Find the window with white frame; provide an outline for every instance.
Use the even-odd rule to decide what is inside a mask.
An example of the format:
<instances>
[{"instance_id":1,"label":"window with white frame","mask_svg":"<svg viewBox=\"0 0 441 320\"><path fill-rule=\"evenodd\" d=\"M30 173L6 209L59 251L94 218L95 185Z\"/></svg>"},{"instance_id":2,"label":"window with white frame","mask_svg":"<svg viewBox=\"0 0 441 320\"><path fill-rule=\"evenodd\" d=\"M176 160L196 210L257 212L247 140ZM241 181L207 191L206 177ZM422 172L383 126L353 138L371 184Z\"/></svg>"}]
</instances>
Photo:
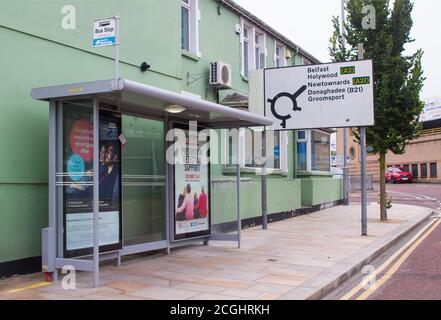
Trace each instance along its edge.
<instances>
[{"instance_id":1,"label":"window with white frame","mask_svg":"<svg viewBox=\"0 0 441 320\"><path fill-rule=\"evenodd\" d=\"M319 130L302 130L296 132L297 138L297 171L310 172L330 172L331 163L330 162L330 133Z\"/></svg>"},{"instance_id":2,"label":"window with white frame","mask_svg":"<svg viewBox=\"0 0 441 320\"><path fill-rule=\"evenodd\" d=\"M276 42L275 48L275 52L274 59L276 68L277 67L284 67L287 65L286 58L286 48L284 45L277 43Z\"/></svg>"},{"instance_id":3,"label":"window with white frame","mask_svg":"<svg viewBox=\"0 0 441 320\"><path fill-rule=\"evenodd\" d=\"M265 36L264 34L257 31L255 31L255 39L254 43L255 51L255 70L264 69L266 65L265 60L266 55L265 54L266 49L265 46Z\"/></svg>"},{"instance_id":4,"label":"window with white frame","mask_svg":"<svg viewBox=\"0 0 441 320\"><path fill-rule=\"evenodd\" d=\"M331 163L330 162L330 135L331 134L316 130L313 130L311 140L311 170L316 171L329 172Z\"/></svg>"},{"instance_id":5,"label":"window with white frame","mask_svg":"<svg viewBox=\"0 0 441 320\"><path fill-rule=\"evenodd\" d=\"M262 128L245 128L240 129L239 148L239 160L242 168L259 168L263 167L263 132ZM267 131L266 136L266 150L267 168L278 170L285 172L287 171L288 152L287 147L287 136L286 132L271 131ZM229 167L234 166L233 159L236 159L237 147L237 139L226 133L225 138L226 144L225 149L227 154L225 158L227 166Z\"/></svg>"},{"instance_id":6,"label":"window with white frame","mask_svg":"<svg viewBox=\"0 0 441 320\"><path fill-rule=\"evenodd\" d=\"M297 171L308 171L308 141L309 131L303 131L305 130L301 131L297 131Z\"/></svg>"},{"instance_id":7,"label":"window with white frame","mask_svg":"<svg viewBox=\"0 0 441 320\"><path fill-rule=\"evenodd\" d=\"M198 29L199 17L198 0L181 0L181 44L182 50L186 51L195 55L200 56L199 47L199 38Z\"/></svg>"},{"instance_id":8,"label":"window with white frame","mask_svg":"<svg viewBox=\"0 0 441 320\"><path fill-rule=\"evenodd\" d=\"M261 31L254 26L242 20L242 31L241 35L242 51L242 75L246 78L248 78L249 70L262 69L266 67L266 58L267 54L266 43L266 38L265 33Z\"/></svg>"},{"instance_id":9,"label":"window with white frame","mask_svg":"<svg viewBox=\"0 0 441 320\"><path fill-rule=\"evenodd\" d=\"M249 68L250 55L250 40L251 30L248 26L244 26L243 31L243 75L248 78L248 74L250 67Z\"/></svg>"}]
</instances>

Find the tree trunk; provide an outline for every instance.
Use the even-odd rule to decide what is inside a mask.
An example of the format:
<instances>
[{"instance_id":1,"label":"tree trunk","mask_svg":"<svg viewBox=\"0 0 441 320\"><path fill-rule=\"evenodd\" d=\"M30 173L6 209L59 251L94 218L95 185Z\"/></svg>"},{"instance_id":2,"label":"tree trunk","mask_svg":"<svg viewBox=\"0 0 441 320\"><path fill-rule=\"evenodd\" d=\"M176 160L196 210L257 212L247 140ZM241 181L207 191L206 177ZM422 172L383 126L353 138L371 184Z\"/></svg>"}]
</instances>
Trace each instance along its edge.
<instances>
[{"instance_id":1,"label":"tree trunk","mask_svg":"<svg viewBox=\"0 0 441 320\"><path fill-rule=\"evenodd\" d=\"M387 197L386 190L386 182L385 178L386 164L386 154L384 153L380 153L380 209L381 221L387 221L388 219L387 212L387 208L386 206L387 202L386 195Z\"/></svg>"}]
</instances>

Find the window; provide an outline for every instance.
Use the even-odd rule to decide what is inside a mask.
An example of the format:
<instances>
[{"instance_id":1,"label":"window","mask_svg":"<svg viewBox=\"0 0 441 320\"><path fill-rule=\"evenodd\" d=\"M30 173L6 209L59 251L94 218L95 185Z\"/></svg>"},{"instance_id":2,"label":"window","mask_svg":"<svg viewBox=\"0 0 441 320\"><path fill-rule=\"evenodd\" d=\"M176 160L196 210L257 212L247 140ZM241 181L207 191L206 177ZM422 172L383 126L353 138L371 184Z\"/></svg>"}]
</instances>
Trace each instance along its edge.
<instances>
[{"instance_id":1,"label":"window","mask_svg":"<svg viewBox=\"0 0 441 320\"><path fill-rule=\"evenodd\" d=\"M284 45L281 45L276 43L275 52L275 59L274 57L276 67L285 67L287 63L286 62L286 49Z\"/></svg>"},{"instance_id":2,"label":"window","mask_svg":"<svg viewBox=\"0 0 441 320\"><path fill-rule=\"evenodd\" d=\"M307 132L305 131L298 131L297 134L297 171L308 171L308 162L307 157L308 151L307 153L308 148L307 137L306 139Z\"/></svg>"},{"instance_id":3,"label":"window","mask_svg":"<svg viewBox=\"0 0 441 320\"><path fill-rule=\"evenodd\" d=\"M410 165L407 164L403 165L403 171L405 172L409 172L410 167L408 166Z\"/></svg>"},{"instance_id":4,"label":"window","mask_svg":"<svg viewBox=\"0 0 441 320\"><path fill-rule=\"evenodd\" d=\"M281 167L280 158L281 142L280 133L279 131L275 131L273 137L273 151L272 155L273 161L273 168L278 169L282 168Z\"/></svg>"},{"instance_id":5,"label":"window","mask_svg":"<svg viewBox=\"0 0 441 320\"><path fill-rule=\"evenodd\" d=\"M263 168L263 133L262 128L246 128L240 129L239 148L240 152L239 159L242 168ZM266 133L266 150L267 168L272 169L287 171L288 154L287 145L287 136L286 132L268 131ZM225 149L225 162L227 167L232 167L236 160L236 150L237 150L235 134L231 131L225 130L223 136L226 142Z\"/></svg>"},{"instance_id":6,"label":"window","mask_svg":"<svg viewBox=\"0 0 441 320\"><path fill-rule=\"evenodd\" d=\"M198 41L198 19L198 0L181 0L181 44L182 50L186 51L195 55L200 56Z\"/></svg>"},{"instance_id":7,"label":"window","mask_svg":"<svg viewBox=\"0 0 441 320\"><path fill-rule=\"evenodd\" d=\"M430 176L431 178L435 178L439 177L437 175L437 163L431 163L430 166Z\"/></svg>"},{"instance_id":8,"label":"window","mask_svg":"<svg viewBox=\"0 0 441 320\"><path fill-rule=\"evenodd\" d=\"M224 141L227 143L224 146L225 149L221 152L224 152L224 160L223 160L226 165L226 167L231 168L236 167L237 163L237 129L233 130L226 130L224 136L223 134Z\"/></svg>"},{"instance_id":9,"label":"window","mask_svg":"<svg viewBox=\"0 0 441 320\"><path fill-rule=\"evenodd\" d=\"M182 1L181 12L181 18L182 40L182 49L190 52L190 7L189 0L184 0Z\"/></svg>"},{"instance_id":10,"label":"window","mask_svg":"<svg viewBox=\"0 0 441 320\"><path fill-rule=\"evenodd\" d=\"M257 70L265 68L265 57L264 34L259 33L255 31L255 43L254 41L255 49L255 69Z\"/></svg>"},{"instance_id":11,"label":"window","mask_svg":"<svg viewBox=\"0 0 441 320\"><path fill-rule=\"evenodd\" d=\"M249 70L262 69L266 67L266 57L267 53L266 46L266 39L265 34L252 25L242 20L242 31L241 35L242 51L242 70L241 75L248 79Z\"/></svg>"},{"instance_id":12,"label":"window","mask_svg":"<svg viewBox=\"0 0 441 320\"><path fill-rule=\"evenodd\" d=\"M324 131L318 130L303 130L301 131L297 131L297 171L305 171L309 172L313 171L326 172L330 172L331 163L330 156L331 158L330 143L330 134Z\"/></svg>"},{"instance_id":13,"label":"window","mask_svg":"<svg viewBox=\"0 0 441 320\"><path fill-rule=\"evenodd\" d=\"M421 164L421 178L426 178L428 177L427 164Z\"/></svg>"},{"instance_id":14,"label":"window","mask_svg":"<svg viewBox=\"0 0 441 320\"><path fill-rule=\"evenodd\" d=\"M245 167L252 168L256 168L263 167L263 143L263 131L259 130L254 130L246 128L245 131ZM280 132L267 132L267 168L280 169Z\"/></svg>"},{"instance_id":15,"label":"window","mask_svg":"<svg viewBox=\"0 0 441 320\"><path fill-rule=\"evenodd\" d=\"M418 166L417 164L413 164L412 167L412 174L413 178L418 178L419 174L418 170Z\"/></svg>"},{"instance_id":16,"label":"window","mask_svg":"<svg viewBox=\"0 0 441 320\"><path fill-rule=\"evenodd\" d=\"M311 167L312 171L317 171L330 172L330 135L319 131L314 130L312 131L311 148Z\"/></svg>"},{"instance_id":17,"label":"window","mask_svg":"<svg viewBox=\"0 0 441 320\"><path fill-rule=\"evenodd\" d=\"M245 130L245 166L253 168L257 167L259 166L255 163L261 163L261 157L257 154L257 150L258 146L256 146L256 141L259 140L256 136L259 134L248 128L246 129Z\"/></svg>"},{"instance_id":18,"label":"window","mask_svg":"<svg viewBox=\"0 0 441 320\"><path fill-rule=\"evenodd\" d=\"M248 77L249 71L249 55L250 57L249 48L250 43L249 39L250 31L248 27L244 27L243 32L243 60L244 76L247 77Z\"/></svg>"}]
</instances>

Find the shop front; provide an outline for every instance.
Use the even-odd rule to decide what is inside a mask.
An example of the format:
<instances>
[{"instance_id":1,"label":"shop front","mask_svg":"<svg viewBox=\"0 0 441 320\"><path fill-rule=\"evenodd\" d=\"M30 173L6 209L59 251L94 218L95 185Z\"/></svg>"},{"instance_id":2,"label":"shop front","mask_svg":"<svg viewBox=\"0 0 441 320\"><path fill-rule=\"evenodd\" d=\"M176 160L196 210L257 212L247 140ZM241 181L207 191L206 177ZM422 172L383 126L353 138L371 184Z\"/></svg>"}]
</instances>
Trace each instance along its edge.
<instances>
[{"instance_id":1,"label":"shop front","mask_svg":"<svg viewBox=\"0 0 441 320\"><path fill-rule=\"evenodd\" d=\"M43 272L57 277L58 271L67 265L76 269L94 273L94 286L99 286L99 260L115 259L120 265L122 256L163 249L170 253L171 248L186 244L190 241L201 241L206 244L210 240L237 241L240 247L240 170L237 170L237 234L213 234L211 228L211 191L210 161L201 161L199 150L210 144L209 130L272 125L270 120L261 116L210 102L194 97L165 90L143 84L121 79L117 81L109 80L33 89L32 94L33 99L48 101L50 106L49 155L49 225L42 233ZM173 156L170 162L170 149Z\"/></svg>"}]
</instances>

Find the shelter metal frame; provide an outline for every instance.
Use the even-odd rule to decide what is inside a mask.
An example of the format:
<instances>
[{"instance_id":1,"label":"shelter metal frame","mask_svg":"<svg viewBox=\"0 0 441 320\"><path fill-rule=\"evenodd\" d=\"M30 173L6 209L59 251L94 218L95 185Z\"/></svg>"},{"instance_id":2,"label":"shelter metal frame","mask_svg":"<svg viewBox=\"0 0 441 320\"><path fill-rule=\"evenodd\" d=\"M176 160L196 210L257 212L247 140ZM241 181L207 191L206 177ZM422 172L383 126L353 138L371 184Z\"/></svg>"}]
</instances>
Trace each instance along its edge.
<instances>
[{"instance_id":1,"label":"shelter metal frame","mask_svg":"<svg viewBox=\"0 0 441 320\"><path fill-rule=\"evenodd\" d=\"M173 187L174 179L172 165L167 163L165 167L165 201L166 239L161 241L124 246L124 238L122 250L99 253L99 109L114 108L113 112L141 117L161 119L164 123L165 153L171 143L165 137L174 120L195 120L212 129L225 129L262 126L270 126L273 122L265 117L248 112L213 103L196 97L177 93L124 79L118 79L54 86L34 89L31 94L32 98L49 102L49 186L48 190L49 202L49 218L48 227L42 230L42 271L53 274L54 279L58 279L58 270L68 265L73 267L77 270L93 272L93 287L99 287L99 262L103 260L116 259L119 266L123 256L152 251L166 249L169 255L171 249L197 241L202 241L206 246L209 240L218 241L235 241L240 249L241 241L240 195L240 165L238 160L236 166L236 186L237 234L213 234L199 238L175 241L171 237L172 215L171 196L174 192ZM63 207L59 200L61 188L57 188L57 171L62 172L62 154L61 150L62 132L62 117L63 103L73 100L87 98L93 101L93 208L93 255L76 258L63 258L63 251L60 247L62 241L63 224L60 218ZM171 116L163 109L170 104L176 104L186 107L185 113Z\"/></svg>"}]
</instances>

